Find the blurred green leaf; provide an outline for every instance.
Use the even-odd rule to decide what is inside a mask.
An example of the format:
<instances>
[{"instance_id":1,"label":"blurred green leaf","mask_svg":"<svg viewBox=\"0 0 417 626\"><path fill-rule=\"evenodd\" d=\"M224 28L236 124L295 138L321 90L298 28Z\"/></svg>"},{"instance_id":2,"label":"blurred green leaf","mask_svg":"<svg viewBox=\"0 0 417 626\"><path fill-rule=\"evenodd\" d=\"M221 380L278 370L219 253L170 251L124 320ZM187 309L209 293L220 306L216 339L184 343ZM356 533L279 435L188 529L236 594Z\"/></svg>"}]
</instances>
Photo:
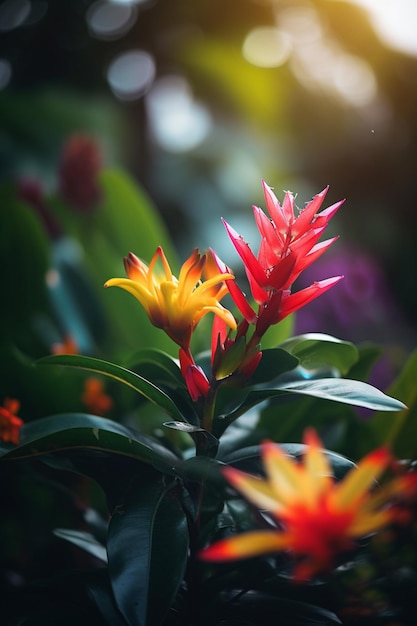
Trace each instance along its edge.
<instances>
[{"instance_id":1,"label":"blurred green leaf","mask_svg":"<svg viewBox=\"0 0 417 626\"><path fill-rule=\"evenodd\" d=\"M178 590L184 575L188 553L188 540L187 519L181 503L180 488L175 482L167 486L159 476L145 481L133 479L128 490L113 515L109 525L108 546L109 569L115 599L118 607L130 626L143 626L147 624L159 624L169 608Z\"/></svg>"},{"instance_id":2,"label":"blurred green leaf","mask_svg":"<svg viewBox=\"0 0 417 626\"><path fill-rule=\"evenodd\" d=\"M35 313L47 308L46 274L49 267L49 243L42 226L34 210L18 199L15 187L8 184L0 184L0 259L2 290L5 297L1 312L2 325L0 332L5 334L9 339L11 330L14 336L21 339L21 334L25 334L31 326L31 319Z\"/></svg>"},{"instance_id":3,"label":"blurred green leaf","mask_svg":"<svg viewBox=\"0 0 417 626\"><path fill-rule=\"evenodd\" d=\"M341 340L329 335L318 333L309 333L290 338L282 343L280 347L286 350L298 358L301 366L309 370L332 369L336 369L341 375L345 375L356 362L359 356L358 350L354 344Z\"/></svg>"},{"instance_id":4,"label":"blurred green leaf","mask_svg":"<svg viewBox=\"0 0 417 626\"><path fill-rule=\"evenodd\" d=\"M286 317L277 324L272 325L265 334L262 339L262 349L275 348L279 346L288 339L292 336L294 324L294 315L289 315Z\"/></svg>"},{"instance_id":5,"label":"blurred green leaf","mask_svg":"<svg viewBox=\"0 0 417 626\"><path fill-rule=\"evenodd\" d=\"M124 256L131 251L148 263L154 254L158 245L162 246L173 270L177 272L177 257L167 229L160 216L158 209L154 206L137 181L133 180L127 173L121 170L112 169L103 171L100 177L104 195L103 201L96 215L95 224L101 231L115 250Z\"/></svg>"},{"instance_id":6,"label":"blurred green leaf","mask_svg":"<svg viewBox=\"0 0 417 626\"><path fill-rule=\"evenodd\" d=\"M150 401L160 407L169 415L175 419L187 421L185 417L172 400L165 392L150 381L127 369L115 364L95 358L78 355L66 355L62 354L45 357L37 361L37 365L59 365L78 368L104 375L119 381L135 390Z\"/></svg>"},{"instance_id":7,"label":"blurred green leaf","mask_svg":"<svg viewBox=\"0 0 417 626\"><path fill-rule=\"evenodd\" d=\"M415 351L408 360L398 377L387 391L399 398L408 406L392 419L380 412L376 413L369 421L369 427L373 434L378 445L385 443L390 445L395 455L399 458L417 459L417 388L416 384L417 376L417 351Z\"/></svg>"}]
</instances>

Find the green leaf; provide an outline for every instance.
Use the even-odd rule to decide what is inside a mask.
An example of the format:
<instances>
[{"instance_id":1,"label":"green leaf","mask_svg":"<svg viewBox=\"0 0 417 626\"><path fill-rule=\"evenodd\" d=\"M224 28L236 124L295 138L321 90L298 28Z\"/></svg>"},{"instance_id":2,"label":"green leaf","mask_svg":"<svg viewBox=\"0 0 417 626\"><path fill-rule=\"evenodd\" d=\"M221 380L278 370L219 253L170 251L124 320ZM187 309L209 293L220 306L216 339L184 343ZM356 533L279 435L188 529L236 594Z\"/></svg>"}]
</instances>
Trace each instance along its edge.
<instances>
[{"instance_id":1,"label":"green leaf","mask_svg":"<svg viewBox=\"0 0 417 626\"><path fill-rule=\"evenodd\" d=\"M108 568L103 567L81 573L82 581L108 626L126 626L126 622L116 606L108 572ZM92 623L90 626L94 626Z\"/></svg>"},{"instance_id":2,"label":"green leaf","mask_svg":"<svg viewBox=\"0 0 417 626\"><path fill-rule=\"evenodd\" d=\"M404 408L393 420L387 419L387 416L379 412L375 414L369 422L369 425L375 437L378 444L384 443L388 443L391 447L395 455L401 458L417 459L417 389L416 385L417 373L417 351L415 351L408 360L400 374L388 391L403 400L407 404L408 409Z\"/></svg>"},{"instance_id":3,"label":"green leaf","mask_svg":"<svg viewBox=\"0 0 417 626\"><path fill-rule=\"evenodd\" d=\"M137 372L140 366L140 371L151 371L153 376L147 376L153 380L164 381L169 385L186 388L177 360L162 350L149 348L140 350L133 355L129 360L130 364L129 369Z\"/></svg>"},{"instance_id":4,"label":"green leaf","mask_svg":"<svg viewBox=\"0 0 417 626\"><path fill-rule=\"evenodd\" d=\"M2 450L4 460L13 460L31 458L65 452L72 450L78 451L85 449L107 452L129 457L144 462L170 469L179 460L176 456L157 442L133 432L122 425L105 418L83 414L60 414L39 419L24 425L21 430L21 444L6 451Z\"/></svg>"},{"instance_id":5,"label":"green leaf","mask_svg":"<svg viewBox=\"0 0 417 626\"><path fill-rule=\"evenodd\" d=\"M283 348L298 358L301 366L308 370L335 369L344 376L356 362L359 357L358 350L355 345L349 342L343 341L329 335L318 333L309 333L293 337L282 343L280 347Z\"/></svg>"},{"instance_id":6,"label":"green leaf","mask_svg":"<svg viewBox=\"0 0 417 626\"><path fill-rule=\"evenodd\" d=\"M123 383L136 391L153 403L160 407L169 415L175 419L182 421L186 419L175 403L165 392L150 381L139 375L121 366L102 360L90 357L78 355L52 355L42 358L36 362L39 365L60 365L79 368L89 371L107 376Z\"/></svg>"},{"instance_id":7,"label":"green leaf","mask_svg":"<svg viewBox=\"0 0 417 626\"><path fill-rule=\"evenodd\" d=\"M114 596L118 607L130 626L144 626L148 624L159 624L171 605L182 581L187 561L189 540L186 514L182 508L180 487L175 483L168 485L156 475L154 480L133 480L128 491L116 510L110 522L108 536L108 549L109 569Z\"/></svg>"},{"instance_id":8,"label":"green leaf","mask_svg":"<svg viewBox=\"0 0 417 626\"><path fill-rule=\"evenodd\" d=\"M262 358L257 368L249 381L249 385L261 384L274 379L280 375L297 367L299 363L299 359L291 354L286 350L281 348L270 349L262 350Z\"/></svg>"},{"instance_id":9,"label":"green leaf","mask_svg":"<svg viewBox=\"0 0 417 626\"><path fill-rule=\"evenodd\" d=\"M96 558L106 563L107 563L107 556L106 547L98 542L94 536L88 532L58 528L53 530L54 535L67 541L87 552Z\"/></svg>"},{"instance_id":10,"label":"green leaf","mask_svg":"<svg viewBox=\"0 0 417 626\"><path fill-rule=\"evenodd\" d=\"M96 218L97 226L120 253L124 255L130 251L134 252L148 263L151 259L158 245L162 246L174 270L176 265L176 254L167 229L158 211L139 184L124 171L116 169L109 169L102 172L100 177L104 195L104 199Z\"/></svg>"},{"instance_id":11,"label":"green leaf","mask_svg":"<svg viewBox=\"0 0 417 626\"><path fill-rule=\"evenodd\" d=\"M385 394L376 388L364 382L349 379L327 378L314 380L289 382L277 385L276 389L282 391L312 396L367 408L374 410L391 411L398 411L405 408L405 405L400 401Z\"/></svg>"}]
</instances>

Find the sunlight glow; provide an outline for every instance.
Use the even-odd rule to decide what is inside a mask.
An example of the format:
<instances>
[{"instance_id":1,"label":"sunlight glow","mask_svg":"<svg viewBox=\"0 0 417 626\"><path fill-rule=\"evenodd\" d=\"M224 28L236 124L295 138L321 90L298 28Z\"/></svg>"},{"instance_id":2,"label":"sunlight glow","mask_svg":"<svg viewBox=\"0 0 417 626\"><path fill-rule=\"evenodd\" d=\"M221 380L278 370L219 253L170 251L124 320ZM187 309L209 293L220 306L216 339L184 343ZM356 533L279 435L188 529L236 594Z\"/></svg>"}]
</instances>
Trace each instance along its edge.
<instances>
[{"instance_id":1,"label":"sunlight glow","mask_svg":"<svg viewBox=\"0 0 417 626\"><path fill-rule=\"evenodd\" d=\"M345 51L335 39L327 36L322 30L317 12L310 6L288 7L278 14L277 21L279 26L293 42L292 51L289 62L291 69L298 80L307 88L313 90L320 89L331 94L352 106L359 107L367 106L375 100L378 90L377 81L371 66L364 60Z\"/></svg>"},{"instance_id":2,"label":"sunlight glow","mask_svg":"<svg viewBox=\"0 0 417 626\"><path fill-rule=\"evenodd\" d=\"M359 5L368 10L371 21L375 30L380 38L386 45L406 53L417 56L417 0L350 0L351 2Z\"/></svg>"}]
</instances>

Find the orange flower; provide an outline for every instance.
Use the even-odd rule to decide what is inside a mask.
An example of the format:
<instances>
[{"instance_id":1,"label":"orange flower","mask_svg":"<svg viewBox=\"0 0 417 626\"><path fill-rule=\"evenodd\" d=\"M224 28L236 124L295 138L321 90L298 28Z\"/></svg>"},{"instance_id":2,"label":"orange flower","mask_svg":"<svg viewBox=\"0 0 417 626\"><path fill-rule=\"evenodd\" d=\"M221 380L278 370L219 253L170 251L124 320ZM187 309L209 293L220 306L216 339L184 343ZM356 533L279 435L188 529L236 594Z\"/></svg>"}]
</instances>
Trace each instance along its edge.
<instances>
[{"instance_id":1,"label":"orange flower","mask_svg":"<svg viewBox=\"0 0 417 626\"><path fill-rule=\"evenodd\" d=\"M105 393L103 382L98 378L88 377L85 382L84 392L82 396L82 401L91 412L92 413L98 415L103 415L111 409L113 405L113 402L111 397Z\"/></svg>"},{"instance_id":2,"label":"orange flower","mask_svg":"<svg viewBox=\"0 0 417 626\"><path fill-rule=\"evenodd\" d=\"M53 344L51 350L53 354L78 354L78 348L77 344L75 340L72 336L68 335L69 336L65 337L62 343L57 343Z\"/></svg>"},{"instance_id":3,"label":"orange flower","mask_svg":"<svg viewBox=\"0 0 417 626\"><path fill-rule=\"evenodd\" d=\"M23 421L16 415L20 407L20 403L18 400L10 398L5 398L2 408L0 406L0 439L5 442L10 442L16 445L19 445L19 439L20 429L23 425Z\"/></svg>"},{"instance_id":4,"label":"orange flower","mask_svg":"<svg viewBox=\"0 0 417 626\"><path fill-rule=\"evenodd\" d=\"M228 561L286 550L298 558L293 577L299 580L308 579L318 573L328 571L334 563L338 555L353 548L356 540L392 523L396 517L396 507L385 506L394 498L390 484L370 492L376 480L393 461L387 448L381 448L369 454L339 482L335 481L330 465L315 431L307 430L304 441L308 447L302 465L294 461L277 445L269 441L262 444L262 455L267 477L263 479L251 476L231 467L224 468L224 474L229 481L248 501L262 509L268 510L279 526L275 529L254 531L221 540L202 551L201 558L207 561Z\"/></svg>"},{"instance_id":5,"label":"orange flower","mask_svg":"<svg viewBox=\"0 0 417 626\"><path fill-rule=\"evenodd\" d=\"M104 287L119 286L135 296L144 308L150 320L155 326L164 330L172 340L184 349L188 349L193 331L202 317L211 312L219 316L232 328L236 329L236 322L231 312L223 307L219 301L228 293L224 280L235 278L231 273L222 274L206 255L200 255L196 249L185 262L180 271L178 280L173 274L162 248L158 247L148 266L132 253L125 259L125 267L128 278L114 278L107 281ZM158 260L162 265L162 271L157 271ZM204 271L207 280L201 280Z\"/></svg>"}]
</instances>

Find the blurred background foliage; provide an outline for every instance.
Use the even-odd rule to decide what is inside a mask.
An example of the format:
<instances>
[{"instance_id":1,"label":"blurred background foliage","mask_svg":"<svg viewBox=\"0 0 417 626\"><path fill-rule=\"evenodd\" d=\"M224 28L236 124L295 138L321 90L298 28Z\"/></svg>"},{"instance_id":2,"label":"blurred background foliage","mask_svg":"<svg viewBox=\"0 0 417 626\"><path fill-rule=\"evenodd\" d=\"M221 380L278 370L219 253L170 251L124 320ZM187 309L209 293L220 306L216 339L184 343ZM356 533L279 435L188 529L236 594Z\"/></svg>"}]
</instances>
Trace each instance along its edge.
<instances>
[{"instance_id":1,"label":"blurred background foliage","mask_svg":"<svg viewBox=\"0 0 417 626\"><path fill-rule=\"evenodd\" d=\"M417 301L414 276L416 257L414 191L417 143L417 42L411 27L417 10L412 0L353 0L235 0L225 3L218 0L130 0L3 0L0 4L0 172L3 180L37 179L50 192L57 186L57 167L64 142L75 132L86 132L96 138L106 166L123 166L153 199L181 257L188 254L191 246L216 245L217 252L231 265L236 259L218 218L224 215L250 238L253 234L250 205L262 203L260 181L264 177L279 194L287 188L297 192L300 206L325 185L330 184L329 201L348 197L333 229L343 237L332 253L338 263L355 263L354 284L343 292L356 322L348 330L339 318L324 329L339 334L346 330L353 340L374 339L390 344L395 338L403 347L415 340ZM386 297L395 311L383 312ZM334 260L327 254L325 272ZM384 282L384 299L376 285ZM356 320L362 313L367 320Z\"/></svg>"},{"instance_id":2,"label":"blurred background foliage","mask_svg":"<svg viewBox=\"0 0 417 626\"><path fill-rule=\"evenodd\" d=\"M0 273L2 284L0 339L0 404L6 396L19 398L24 421L63 411L85 411L82 395L86 374L32 367L35 358L67 348L69 339L75 340L74 350L129 366L135 350L153 346L175 355L175 346L151 325L136 302L120 290L103 290L107 278L124 275L122 258L131 250L148 263L158 244L163 246L175 272L194 247L211 247L238 273L240 265L219 218L223 215L256 249L257 241L250 205L264 206L260 181L263 177L281 199L285 190L296 192L299 207L328 184L327 205L346 197L346 203L333 220L327 236L342 236L305 278L305 283L343 273L346 279L292 320L295 332L325 332L363 345L362 354L377 354L369 344L382 345L384 358L373 371L374 383L384 390L415 348L417 332L416 244L417 106L417 6L414 0L33 0L1 0L0 5ZM44 468L36 481L25 468L12 476L3 470L4 483L11 486L3 495L4 506L13 512L2 523L6 563L30 576L34 558L50 572L52 556L72 549L50 541L51 528L61 525L60 515L77 515L84 505L74 496L72 476L66 493L60 486L52 498L50 489L53 478ZM114 403L106 415L128 421L141 401L127 390L105 383ZM81 485L88 503L98 495L89 486ZM35 510L48 516L50 529L32 515ZM146 430L148 415L143 408L141 427ZM293 330L285 324L284 337ZM32 501L17 496L32 494ZM34 528L39 541L33 546Z\"/></svg>"},{"instance_id":3,"label":"blurred background foliage","mask_svg":"<svg viewBox=\"0 0 417 626\"><path fill-rule=\"evenodd\" d=\"M54 350L55 345L75 337L77 351L123 361L137 348L153 345L173 353L171 344L148 324L136 303L117 290L106 291L101 287L107 278L123 274L122 257L131 250L148 262L158 243L164 246L175 270L194 247L212 247L236 272L236 256L220 222L223 215L257 248L251 210L252 203L262 205L260 178L273 185L279 198L286 188L296 192L300 207L329 183L328 203L347 197L328 234L342 237L304 279L306 283L339 273L347 276L336 288L298 314L293 326L296 332L323 331L358 343L375 342L385 347L385 363L377 372L380 387L386 387L415 345L417 305L414 186L417 157L417 41L413 30L417 9L412 0L235 0L225 3L215 0L95 0L3 0L0 4L0 97L1 265L4 300L1 349L11 363L0 382L1 395L20 394L15 375L27 366L24 362Z\"/></svg>"}]
</instances>

